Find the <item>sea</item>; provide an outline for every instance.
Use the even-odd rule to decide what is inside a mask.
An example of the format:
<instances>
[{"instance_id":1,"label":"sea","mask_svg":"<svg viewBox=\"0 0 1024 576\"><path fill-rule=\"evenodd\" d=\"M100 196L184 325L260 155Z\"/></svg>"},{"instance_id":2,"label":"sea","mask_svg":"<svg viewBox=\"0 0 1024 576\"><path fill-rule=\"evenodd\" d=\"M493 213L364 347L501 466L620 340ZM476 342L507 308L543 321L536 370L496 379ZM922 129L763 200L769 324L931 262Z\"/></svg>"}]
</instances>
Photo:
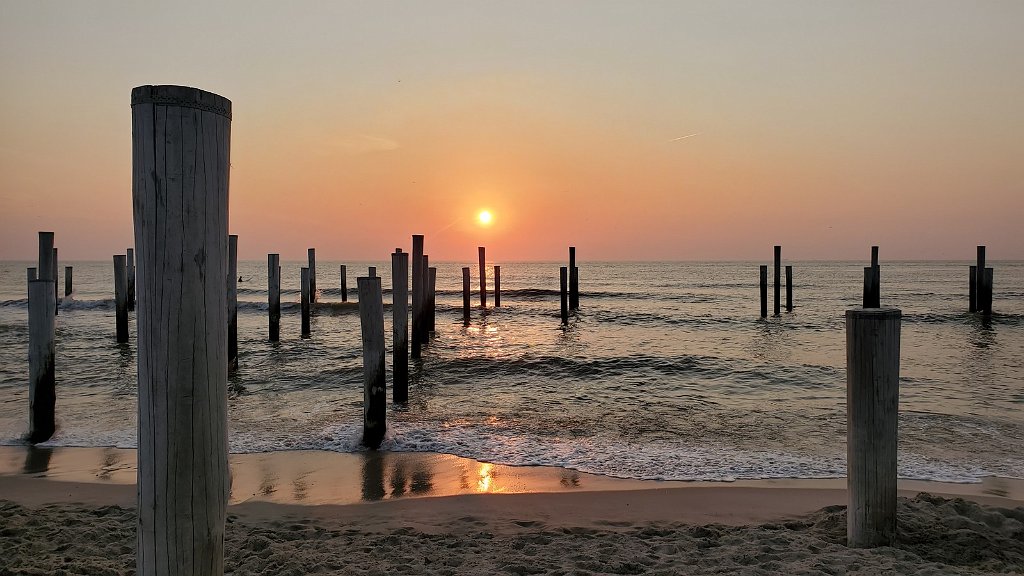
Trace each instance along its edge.
<instances>
[{"instance_id":1,"label":"sea","mask_svg":"<svg viewBox=\"0 0 1024 576\"><path fill-rule=\"evenodd\" d=\"M843 477L846 471L845 310L861 305L864 262L794 261L793 311L778 315L760 319L758 262L580 262L580 304L565 328L560 322L559 262L493 262L501 267L501 307L481 308L475 262L431 262L437 269L436 329L420 360L410 361L409 403L389 406L385 451L447 453L504 465L544 465L631 479L712 480ZM989 320L968 312L968 262L882 262L881 304L902 309L898 472L901 478L973 483L989 476L1024 478L1024 262L995 262L993 313ZM339 265L348 266L348 302L356 301L355 279L373 265L383 278L389 388L391 375L390 262L317 262L318 303L313 312L311 337L300 337L299 272L304 262L283 262L281 340L268 342L267 261L239 262L239 367L229 378L229 439L231 453L307 450L362 452L362 361L358 307L341 303ZM58 431L46 446L131 447L136 444L137 356L134 313L130 316L131 342L116 344L112 262L60 262L59 292L63 294L65 264L73 266L74 292L60 303L56 337ZM28 351L26 261L0 263L0 444L20 445L28 425ZM473 307L468 325L462 321L462 266L473 269Z\"/></svg>"}]
</instances>

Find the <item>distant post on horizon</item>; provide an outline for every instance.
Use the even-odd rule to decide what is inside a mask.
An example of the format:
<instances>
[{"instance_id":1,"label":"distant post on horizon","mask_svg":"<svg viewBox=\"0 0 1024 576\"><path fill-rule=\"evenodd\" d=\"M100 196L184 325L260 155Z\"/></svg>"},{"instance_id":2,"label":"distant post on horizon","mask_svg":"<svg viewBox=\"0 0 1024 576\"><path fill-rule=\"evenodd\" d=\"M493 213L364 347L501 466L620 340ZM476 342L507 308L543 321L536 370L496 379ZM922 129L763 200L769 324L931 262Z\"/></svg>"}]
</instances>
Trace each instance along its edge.
<instances>
[{"instance_id":1,"label":"distant post on horizon","mask_svg":"<svg viewBox=\"0 0 1024 576\"><path fill-rule=\"evenodd\" d=\"M786 308L787 312L792 312L793 306L792 290L793 284L793 267L790 265L785 266L786 288Z\"/></svg>"},{"instance_id":2,"label":"distant post on horizon","mask_svg":"<svg viewBox=\"0 0 1024 576\"><path fill-rule=\"evenodd\" d=\"M435 333L436 325L436 267L427 267L428 279L427 283L428 287L428 294L427 303L429 311L428 318L428 329L431 334Z\"/></svg>"},{"instance_id":3,"label":"distant post on horizon","mask_svg":"<svg viewBox=\"0 0 1024 576\"><path fill-rule=\"evenodd\" d=\"M494 307L500 307L500 302L501 290L500 285L501 271L501 267L502 266L498 265L493 266L494 274Z\"/></svg>"},{"instance_id":4,"label":"distant post on horizon","mask_svg":"<svg viewBox=\"0 0 1024 576\"><path fill-rule=\"evenodd\" d=\"M136 275L135 252L133 248L126 249L126 273L127 285L126 290L127 308L130 312L135 310L136 292Z\"/></svg>"},{"instance_id":5,"label":"distant post on horizon","mask_svg":"<svg viewBox=\"0 0 1024 576\"><path fill-rule=\"evenodd\" d=\"M364 389L363 410L364 415L363 444L372 449L379 449L386 432L386 376L384 326L381 277L357 277L363 358Z\"/></svg>"},{"instance_id":6,"label":"distant post on horizon","mask_svg":"<svg viewBox=\"0 0 1024 576\"><path fill-rule=\"evenodd\" d=\"M577 310L579 307L578 282L578 268L576 265L576 249L573 245L569 247L568 286L568 296L569 300L568 305L570 310Z\"/></svg>"},{"instance_id":7,"label":"distant post on horizon","mask_svg":"<svg viewBox=\"0 0 1024 576\"><path fill-rule=\"evenodd\" d=\"M375 266L371 266L369 267L368 268L368 277L376 277L377 273L377 270Z\"/></svg>"},{"instance_id":8,"label":"distant post on horizon","mask_svg":"<svg viewBox=\"0 0 1024 576\"><path fill-rule=\"evenodd\" d=\"M340 284L341 298L342 302L348 302L347 294L347 290L346 265L342 264L340 267Z\"/></svg>"},{"instance_id":9,"label":"distant post on horizon","mask_svg":"<svg viewBox=\"0 0 1024 576\"><path fill-rule=\"evenodd\" d=\"M132 90L132 198L137 256L138 426L138 504L136 570L139 575L218 576L223 575L226 508L229 492L227 404L227 302L224 283L227 273L231 101L218 95L186 86L144 86ZM194 178L181 177L195 171Z\"/></svg>"},{"instance_id":10,"label":"distant post on horizon","mask_svg":"<svg viewBox=\"0 0 1024 576\"><path fill-rule=\"evenodd\" d=\"M37 265L37 278L43 280L49 280L56 285L56 248L54 248L54 232L38 232L39 248L39 259ZM56 304L53 311L55 316L57 313ZM56 303L56 296L54 296L55 301Z\"/></svg>"},{"instance_id":11,"label":"distant post on horizon","mask_svg":"<svg viewBox=\"0 0 1024 576\"><path fill-rule=\"evenodd\" d=\"M424 292L423 253L424 249L424 235L413 235L412 236L412 293L411 297L412 307L412 325L411 332L412 344L411 359L417 359L421 357L422 339L421 341Z\"/></svg>"},{"instance_id":12,"label":"distant post on horizon","mask_svg":"<svg viewBox=\"0 0 1024 576\"><path fill-rule=\"evenodd\" d=\"M301 336L305 337L310 335L310 297L311 293L310 270L308 267L302 267L300 271L300 298L301 320Z\"/></svg>"},{"instance_id":13,"label":"distant post on horizon","mask_svg":"<svg viewBox=\"0 0 1024 576\"><path fill-rule=\"evenodd\" d=\"M408 274L409 254L398 248L392 255L392 275L393 375L392 398L394 403L406 403L408 399L408 345L409 287Z\"/></svg>"},{"instance_id":14,"label":"distant post on horizon","mask_svg":"<svg viewBox=\"0 0 1024 576\"><path fill-rule=\"evenodd\" d=\"M977 269L977 281L977 297L978 311L984 312L984 308L982 302L984 299L984 284L986 264L986 246L982 245L977 245L977 261L976 265Z\"/></svg>"},{"instance_id":15,"label":"distant post on horizon","mask_svg":"<svg viewBox=\"0 0 1024 576\"><path fill-rule=\"evenodd\" d=\"M237 320L237 301L238 279L237 257L238 235L229 235L228 242L228 263L227 286L228 326L228 362L229 370L236 370L238 363Z\"/></svg>"},{"instance_id":16,"label":"distant post on horizon","mask_svg":"<svg viewBox=\"0 0 1024 576\"><path fill-rule=\"evenodd\" d=\"M894 308L862 308L846 310L847 390L847 461L848 475L847 544L851 547L871 547L892 545L896 538L897 460L901 311Z\"/></svg>"},{"instance_id":17,"label":"distant post on horizon","mask_svg":"<svg viewBox=\"0 0 1024 576\"><path fill-rule=\"evenodd\" d=\"M984 271L983 281L980 301L983 315L986 318L990 317L992 313L993 291L994 269L991 267L986 267Z\"/></svg>"},{"instance_id":18,"label":"distant post on horizon","mask_svg":"<svg viewBox=\"0 0 1024 576\"><path fill-rule=\"evenodd\" d=\"M65 276L64 297L67 298L73 293L73 266L65 266Z\"/></svg>"},{"instance_id":19,"label":"distant post on horizon","mask_svg":"<svg viewBox=\"0 0 1024 576\"><path fill-rule=\"evenodd\" d=\"M53 266L52 276L55 288L54 290L55 296L54 316L59 314L59 308L60 298L56 288L58 280L58 248L54 247L53 249L52 268Z\"/></svg>"},{"instance_id":20,"label":"distant post on horizon","mask_svg":"<svg viewBox=\"0 0 1024 576\"><path fill-rule=\"evenodd\" d=\"M280 331L280 315L281 271L279 254L268 254L268 304L269 338L269 342L278 342Z\"/></svg>"},{"instance_id":21,"label":"distant post on horizon","mask_svg":"<svg viewBox=\"0 0 1024 576\"><path fill-rule=\"evenodd\" d=\"M315 248L310 248L307 250L308 258L309 282L310 302L316 304L317 300L316 263Z\"/></svg>"},{"instance_id":22,"label":"distant post on horizon","mask_svg":"<svg viewBox=\"0 0 1024 576\"><path fill-rule=\"evenodd\" d=\"M38 279L37 274L37 267L29 267L25 270L27 270L27 280L32 281Z\"/></svg>"},{"instance_id":23,"label":"distant post on horizon","mask_svg":"<svg viewBox=\"0 0 1024 576\"><path fill-rule=\"evenodd\" d=\"M463 317L464 325L468 326L470 322L470 305L471 300L470 291L470 267L462 267L463 293Z\"/></svg>"},{"instance_id":24,"label":"distant post on horizon","mask_svg":"<svg viewBox=\"0 0 1024 576\"><path fill-rule=\"evenodd\" d=\"M880 308L880 270L878 256L879 253L878 246L871 246L871 262L870 266L864 269L864 285L862 307L867 308Z\"/></svg>"},{"instance_id":25,"label":"distant post on horizon","mask_svg":"<svg viewBox=\"0 0 1024 576\"><path fill-rule=\"evenodd\" d=\"M972 264L969 268L969 312L973 313L978 310L977 303L977 266Z\"/></svg>"},{"instance_id":26,"label":"distant post on horizon","mask_svg":"<svg viewBox=\"0 0 1024 576\"><path fill-rule=\"evenodd\" d=\"M760 289L760 318L766 318L768 314L768 265L761 265L759 269L760 277L759 285Z\"/></svg>"},{"instance_id":27,"label":"distant post on horizon","mask_svg":"<svg viewBox=\"0 0 1024 576\"><path fill-rule=\"evenodd\" d=\"M478 248L479 271L480 281L479 279L480 287L480 304L482 308L486 309L487 305L486 271L485 247L482 246Z\"/></svg>"},{"instance_id":28,"label":"distant post on horizon","mask_svg":"<svg viewBox=\"0 0 1024 576\"><path fill-rule=\"evenodd\" d=\"M994 269L986 266L986 247L980 244L977 248L977 265L971 267L973 274L970 279L971 287L969 291L969 311L981 312L986 318L991 316L992 310Z\"/></svg>"},{"instance_id":29,"label":"distant post on horizon","mask_svg":"<svg viewBox=\"0 0 1024 576\"><path fill-rule=\"evenodd\" d=\"M560 267L560 311L561 323L564 327L568 325L568 312L569 308L568 295L568 268L563 266L564 267Z\"/></svg>"},{"instance_id":30,"label":"distant post on horizon","mask_svg":"<svg viewBox=\"0 0 1024 576\"><path fill-rule=\"evenodd\" d=\"M129 329L127 295L127 255L113 255L115 303L116 337L116 343L127 343L129 340Z\"/></svg>"},{"instance_id":31,"label":"distant post on horizon","mask_svg":"<svg viewBox=\"0 0 1024 576\"><path fill-rule=\"evenodd\" d=\"M774 248L774 303L773 314L776 316L780 315L780 300L781 296L780 292L781 274L781 246L776 245Z\"/></svg>"}]
</instances>

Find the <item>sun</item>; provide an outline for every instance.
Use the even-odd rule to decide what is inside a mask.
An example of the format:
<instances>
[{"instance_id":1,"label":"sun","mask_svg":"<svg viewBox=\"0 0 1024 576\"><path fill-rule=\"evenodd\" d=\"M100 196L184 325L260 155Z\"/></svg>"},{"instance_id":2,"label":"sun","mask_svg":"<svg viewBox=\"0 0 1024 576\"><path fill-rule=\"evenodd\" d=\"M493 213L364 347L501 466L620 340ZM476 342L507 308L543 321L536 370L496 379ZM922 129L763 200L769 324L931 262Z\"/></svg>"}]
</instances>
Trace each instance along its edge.
<instances>
[{"instance_id":1,"label":"sun","mask_svg":"<svg viewBox=\"0 0 1024 576\"><path fill-rule=\"evenodd\" d=\"M478 222L482 225L486 226L490 224L493 220L493 216L490 211L484 210L477 215Z\"/></svg>"}]
</instances>

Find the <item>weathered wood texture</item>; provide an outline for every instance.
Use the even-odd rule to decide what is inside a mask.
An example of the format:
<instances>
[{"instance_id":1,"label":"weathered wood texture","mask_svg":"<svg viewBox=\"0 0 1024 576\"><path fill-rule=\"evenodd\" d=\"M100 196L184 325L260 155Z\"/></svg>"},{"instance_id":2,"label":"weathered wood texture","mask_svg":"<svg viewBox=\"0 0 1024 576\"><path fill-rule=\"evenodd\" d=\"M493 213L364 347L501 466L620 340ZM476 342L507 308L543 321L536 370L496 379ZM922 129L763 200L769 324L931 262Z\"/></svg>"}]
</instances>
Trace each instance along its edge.
<instances>
[{"instance_id":1,"label":"weathered wood texture","mask_svg":"<svg viewBox=\"0 0 1024 576\"><path fill-rule=\"evenodd\" d=\"M364 417L363 444L372 449L378 449L386 433L386 378L385 355L384 322L381 282L379 277L357 278L363 354L364 396L363 409Z\"/></svg>"},{"instance_id":2,"label":"weathered wood texture","mask_svg":"<svg viewBox=\"0 0 1024 576\"><path fill-rule=\"evenodd\" d=\"M576 265L576 247L570 247L569 250L568 285L568 296L569 300L568 305L570 309L575 310L579 308L578 291L578 269Z\"/></svg>"},{"instance_id":3,"label":"weathered wood texture","mask_svg":"<svg viewBox=\"0 0 1024 576\"><path fill-rule=\"evenodd\" d=\"M560 267L560 310L561 324L564 326L568 324L568 312L569 308L568 289L568 267Z\"/></svg>"},{"instance_id":4,"label":"weathered wood texture","mask_svg":"<svg viewBox=\"0 0 1024 576\"><path fill-rule=\"evenodd\" d=\"M761 265L759 269L760 277L759 283L760 291L760 315L762 318L766 318L768 313L768 265Z\"/></svg>"},{"instance_id":5,"label":"weathered wood texture","mask_svg":"<svg viewBox=\"0 0 1024 576\"><path fill-rule=\"evenodd\" d=\"M66 266L65 268L64 297L66 298L70 296L73 292L73 266Z\"/></svg>"},{"instance_id":6,"label":"weathered wood texture","mask_svg":"<svg viewBox=\"0 0 1024 576\"><path fill-rule=\"evenodd\" d=\"M493 267L494 273L494 307L500 307L501 287L500 281L501 277L501 265L497 265Z\"/></svg>"},{"instance_id":7,"label":"weathered wood texture","mask_svg":"<svg viewBox=\"0 0 1024 576\"><path fill-rule=\"evenodd\" d=\"M238 359L237 320L237 298L238 282L237 249L238 235L229 235L228 252L227 296L228 318L228 360L229 370L237 369Z\"/></svg>"},{"instance_id":8,"label":"weathered wood texture","mask_svg":"<svg viewBox=\"0 0 1024 576\"><path fill-rule=\"evenodd\" d=\"M55 318L54 283L47 279L33 279L28 282L29 307L29 429L27 440L33 443L44 442L53 435L55 428Z\"/></svg>"},{"instance_id":9,"label":"weathered wood texture","mask_svg":"<svg viewBox=\"0 0 1024 576\"><path fill-rule=\"evenodd\" d=\"M127 289L126 294L128 311L134 311L136 303L136 273L135 252L133 248L126 249L126 269Z\"/></svg>"},{"instance_id":10,"label":"weathered wood texture","mask_svg":"<svg viewBox=\"0 0 1024 576\"><path fill-rule=\"evenodd\" d=\"M976 265L971 265L969 268L969 312L976 312L978 308L977 307L977 269Z\"/></svg>"},{"instance_id":11,"label":"weathered wood texture","mask_svg":"<svg viewBox=\"0 0 1024 576\"><path fill-rule=\"evenodd\" d=\"M793 270L791 265L785 266L786 288L786 308L787 312L792 312L793 306L792 290L793 278Z\"/></svg>"},{"instance_id":12,"label":"weathered wood texture","mask_svg":"<svg viewBox=\"0 0 1024 576\"><path fill-rule=\"evenodd\" d=\"M229 161L231 101L211 93L182 86L141 86L132 91L133 145L133 200L137 257L138 399L139 421L137 574L142 575L223 575L223 541L227 499L229 490L227 456L227 310L224 280L227 274Z\"/></svg>"},{"instance_id":13,"label":"weathered wood texture","mask_svg":"<svg viewBox=\"0 0 1024 576\"><path fill-rule=\"evenodd\" d=\"M404 403L408 401L408 336L409 304L408 294L409 286L408 272L409 254L397 250L392 256L392 270L393 356L393 403Z\"/></svg>"},{"instance_id":14,"label":"weathered wood texture","mask_svg":"<svg viewBox=\"0 0 1024 576\"><path fill-rule=\"evenodd\" d=\"M892 308L847 309L846 316L847 364L847 413L848 481L847 540L850 547L867 547L893 545L896 535L897 429L899 394L899 374L901 310Z\"/></svg>"},{"instance_id":15,"label":"weathered wood texture","mask_svg":"<svg viewBox=\"0 0 1024 576\"><path fill-rule=\"evenodd\" d=\"M281 282L281 275L280 258L279 254L268 254L268 308L269 330L269 341L274 342L279 342L281 309L280 306Z\"/></svg>"},{"instance_id":16,"label":"weathered wood texture","mask_svg":"<svg viewBox=\"0 0 1024 576\"><path fill-rule=\"evenodd\" d=\"M468 326L470 319L470 303L471 299L470 292L470 267L462 267L463 291L463 316L464 324Z\"/></svg>"},{"instance_id":17,"label":"weathered wood texture","mask_svg":"<svg viewBox=\"0 0 1024 576\"><path fill-rule=\"evenodd\" d=\"M425 282L425 274L423 269L424 235L412 235L412 292L411 296L412 310L412 320L411 331L412 345L411 358L416 359L421 358L423 312L424 308Z\"/></svg>"},{"instance_id":18,"label":"weathered wood texture","mask_svg":"<svg viewBox=\"0 0 1024 576\"><path fill-rule=\"evenodd\" d=\"M347 293L347 272L346 265L340 265L340 282L341 298L342 302L348 302Z\"/></svg>"},{"instance_id":19,"label":"weathered wood texture","mask_svg":"<svg viewBox=\"0 0 1024 576\"><path fill-rule=\"evenodd\" d=\"M129 340L129 330L127 296L127 261L125 255L114 255L113 259L115 302L116 340L119 343L127 343Z\"/></svg>"},{"instance_id":20,"label":"weathered wood texture","mask_svg":"<svg viewBox=\"0 0 1024 576\"><path fill-rule=\"evenodd\" d=\"M301 335L306 336L310 335L310 297L311 293L310 278L310 270L306 267L302 267L300 273L300 300L301 322Z\"/></svg>"},{"instance_id":21,"label":"weathered wood texture","mask_svg":"<svg viewBox=\"0 0 1024 576\"><path fill-rule=\"evenodd\" d=\"M482 308L487 308L487 291L486 266L485 247L478 247L478 267L480 291L480 304Z\"/></svg>"},{"instance_id":22,"label":"weathered wood texture","mask_svg":"<svg viewBox=\"0 0 1024 576\"><path fill-rule=\"evenodd\" d=\"M780 292L781 270L781 246L774 246L774 303L773 314L777 316L780 314Z\"/></svg>"},{"instance_id":23,"label":"weathered wood texture","mask_svg":"<svg viewBox=\"0 0 1024 576\"><path fill-rule=\"evenodd\" d=\"M315 248L309 248L307 251L308 258L309 282L310 302L314 303L318 301L317 294L316 269L316 263Z\"/></svg>"}]
</instances>

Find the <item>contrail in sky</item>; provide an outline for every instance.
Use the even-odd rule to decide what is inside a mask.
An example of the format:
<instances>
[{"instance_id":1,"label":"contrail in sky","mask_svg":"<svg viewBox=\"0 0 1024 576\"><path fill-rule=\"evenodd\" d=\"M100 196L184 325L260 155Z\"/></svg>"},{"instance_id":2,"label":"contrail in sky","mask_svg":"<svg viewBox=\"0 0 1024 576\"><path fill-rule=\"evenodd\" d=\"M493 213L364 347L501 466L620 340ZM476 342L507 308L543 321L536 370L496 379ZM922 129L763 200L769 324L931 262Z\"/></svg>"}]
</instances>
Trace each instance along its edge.
<instances>
[{"instance_id":1,"label":"contrail in sky","mask_svg":"<svg viewBox=\"0 0 1024 576\"><path fill-rule=\"evenodd\" d=\"M703 133L694 133L692 134L683 136L671 139L670 142L684 139L700 135Z\"/></svg>"}]
</instances>

